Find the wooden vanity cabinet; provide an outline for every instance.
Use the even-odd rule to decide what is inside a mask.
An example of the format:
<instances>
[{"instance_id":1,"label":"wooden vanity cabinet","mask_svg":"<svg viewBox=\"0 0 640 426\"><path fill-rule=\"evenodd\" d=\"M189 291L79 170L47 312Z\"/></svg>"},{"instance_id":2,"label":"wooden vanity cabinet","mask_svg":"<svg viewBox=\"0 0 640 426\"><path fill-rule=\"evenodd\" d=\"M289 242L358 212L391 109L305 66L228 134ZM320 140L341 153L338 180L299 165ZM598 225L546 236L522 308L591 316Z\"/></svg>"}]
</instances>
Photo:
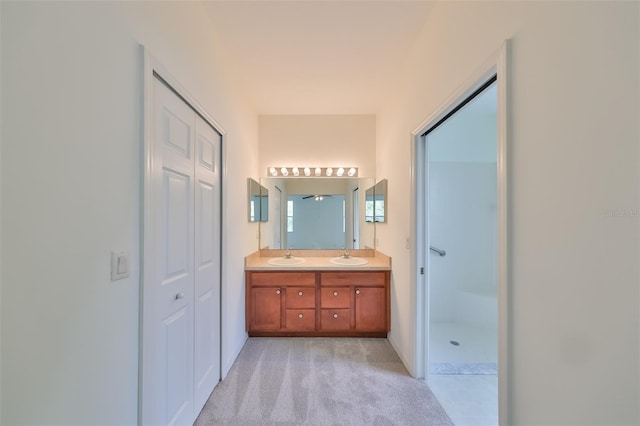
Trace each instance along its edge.
<instances>
[{"instance_id":1,"label":"wooden vanity cabinet","mask_svg":"<svg viewBox=\"0 0 640 426\"><path fill-rule=\"evenodd\" d=\"M315 310L316 276L314 272L257 272L246 271L246 329L250 332L279 332L288 330L315 330Z\"/></svg>"},{"instance_id":2,"label":"wooden vanity cabinet","mask_svg":"<svg viewBox=\"0 0 640 426\"><path fill-rule=\"evenodd\" d=\"M340 317L333 314L329 315L337 299L341 298L341 294L349 294L349 305L340 307L349 307L350 329L357 333L375 333L388 332L390 327L389 292L389 271L329 271L320 273L321 297L321 330L336 330L337 321Z\"/></svg>"},{"instance_id":3,"label":"wooden vanity cabinet","mask_svg":"<svg viewBox=\"0 0 640 426\"><path fill-rule=\"evenodd\" d=\"M320 271L246 271L246 328L250 336L341 336L386 337L390 327L390 298L389 291L390 271L338 271L322 270Z\"/></svg>"}]
</instances>

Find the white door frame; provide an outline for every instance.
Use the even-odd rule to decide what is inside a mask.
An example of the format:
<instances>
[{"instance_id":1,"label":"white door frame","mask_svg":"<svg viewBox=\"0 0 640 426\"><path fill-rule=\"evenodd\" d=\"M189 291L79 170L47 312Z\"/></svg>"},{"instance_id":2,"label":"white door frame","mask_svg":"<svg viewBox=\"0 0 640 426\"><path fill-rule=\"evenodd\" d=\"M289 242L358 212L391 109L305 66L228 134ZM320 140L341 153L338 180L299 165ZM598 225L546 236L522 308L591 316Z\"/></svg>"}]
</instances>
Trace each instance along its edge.
<instances>
[{"instance_id":1,"label":"white door frame","mask_svg":"<svg viewBox=\"0 0 640 426\"><path fill-rule=\"evenodd\" d=\"M222 324L225 304L223 301L225 277L227 273L223 260L227 241L227 229L221 225L227 221L225 208L227 195L226 184L227 180L226 157L226 133L223 128L180 83L177 79L172 76L144 46L140 45L143 64L143 126L143 143L142 200L141 210L142 230L140 250L140 295L139 340L138 393L138 424L143 424L144 419L143 394L143 379L146 367L143 361L143 355L145 339L145 324L151 320L146 318L143 305L151 278L145 271L154 271L156 266L153 262L153 256L145 256L145 247L152 247L154 239L153 232L155 225L155 220L151 210L145 206L152 206L152 191L147 186L151 181L152 173L157 165L153 164L153 137L154 115L153 83L155 78L154 74L160 76L177 94L221 135L220 181L221 205L220 292L220 354L219 377L222 377L222 351L224 336Z\"/></svg>"},{"instance_id":2,"label":"white door frame","mask_svg":"<svg viewBox=\"0 0 640 426\"><path fill-rule=\"evenodd\" d=\"M429 252L426 223L428 219L426 177L427 167L420 163L428 159L422 135L474 92L493 76L497 74L497 138L497 269L498 303L498 403L499 425L506 425L510 423L508 380L509 367L508 362L509 309L508 302L509 258L508 241L509 209L507 156L508 138L508 110L507 106L509 41L507 39L499 50L481 67L432 114L411 133L412 165L411 181L412 199L411 235L416 236L413 240L411 283L415 293L415 341L416 377L427 379L428 372L428 332L427 321L429 317L428 273L421 274L421 268L425 270ZM418 238L421 234L427 238Z\"/></svg>"}]
</instances>

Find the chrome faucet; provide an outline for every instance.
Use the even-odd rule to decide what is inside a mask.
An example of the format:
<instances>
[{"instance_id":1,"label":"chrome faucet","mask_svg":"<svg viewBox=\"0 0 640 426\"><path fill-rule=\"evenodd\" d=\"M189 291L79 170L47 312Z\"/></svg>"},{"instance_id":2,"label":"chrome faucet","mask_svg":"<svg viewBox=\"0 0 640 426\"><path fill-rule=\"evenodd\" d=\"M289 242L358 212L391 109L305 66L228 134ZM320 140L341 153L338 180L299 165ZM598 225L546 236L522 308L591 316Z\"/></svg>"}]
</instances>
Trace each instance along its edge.
<instances>
[{"instance_id":1,"label":"chrome faucet","mask_svg":"<svg viewBox=\"0 0 640 426\"><path fill-rule=\"evenodd\" d=\"M341 257L345 259L351 258L350 257L349 249L343 248L344 251L342 256Z\"/></svg>"},{"instance_id":2,"label":"chrome faucet","mask_svg":"<svg viewBox=\"0 0 640 426\"><path fill-rule=\"evenodd\" d=\"M291 248L289 247L286 251L284 257L286 259L291 259L293 257L291 253Z\"/></svg>"}]
</instances>

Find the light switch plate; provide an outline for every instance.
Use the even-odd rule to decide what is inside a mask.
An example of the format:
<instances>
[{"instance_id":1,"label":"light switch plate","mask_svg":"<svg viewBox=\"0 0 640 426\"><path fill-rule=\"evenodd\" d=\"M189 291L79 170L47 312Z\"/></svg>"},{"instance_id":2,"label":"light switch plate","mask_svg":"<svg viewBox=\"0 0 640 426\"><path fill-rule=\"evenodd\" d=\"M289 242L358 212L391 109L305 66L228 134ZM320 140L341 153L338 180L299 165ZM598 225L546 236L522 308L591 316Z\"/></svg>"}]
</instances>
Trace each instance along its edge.
<instances>
[{"instance_id":1,"label":"light switch plate","mask_svg":"<svg viewBox=\"0 0 640 426\"><path fill-rule=\"evenodd\" d=\"M121 251L111 251L111 280L114 281L126 278L129 276L129 257L127 252Z\"/></svg>"}]
</instances>

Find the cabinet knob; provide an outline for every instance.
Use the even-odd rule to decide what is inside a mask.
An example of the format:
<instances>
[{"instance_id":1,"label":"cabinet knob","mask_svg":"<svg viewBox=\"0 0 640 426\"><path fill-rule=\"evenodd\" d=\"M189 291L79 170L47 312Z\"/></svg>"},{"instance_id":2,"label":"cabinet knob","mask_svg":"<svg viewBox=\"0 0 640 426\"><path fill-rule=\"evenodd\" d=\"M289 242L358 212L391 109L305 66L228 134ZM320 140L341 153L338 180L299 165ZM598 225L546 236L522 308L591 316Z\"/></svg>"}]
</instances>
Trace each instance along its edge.
<instances>
[{"instance_id":1,"label":"cabinet knob","mask_svg":"<svg viewBox=\"0 0 640 426\"><path fill-rule=\"evenodd\" d=\"M355 292L356 295L359 295L360 293L360 289L356 289Z\"/></svg>"},{"instance_id":2,"label":"cabinet knob","mask_svg":"<svg viewBox=\"0 0 640 426\"><path fill-rule=\"evenodd\" d=\"M333 296L338 296L338 291L334 291L333 294Z\"/></svg>"},{"instance_id":3,"label":"cabinet knob","mask_svg":"<svg viewBox=\"0 0 640 426\"><path fill-rule=\"evenodd\" d=\"M334 313L333 316L334 319L337 319L338 318L338 314L336 313Z\"/></svg>"},{"instance_id":4,"label":"cabinet knob","mask_svg":"<svg viewBox=\"0 0 640 426\"><path fill-rule=\"evenodd\" d=\"M303 294L302 290L301 292L300 290L298 293L299 296L302 296Z\"/></svg>"},{"instance_id":5,"label":"cabinet knob","mask_svg":"<svg viewBox=\"0 0 640 426\"><path fill-rule=\"evenodd\" d=\"M175 300L183 299L184 297L184 293L182 292L180 292L175 295Z\"/></svg>"},{"instance_id":6,"label":"cabinet knob","mask_svg":"<svg viewBox=\"0 0 640 426\"><path fill-rule=\"evenodd\" d=\"M303 318L303 314L301 312L299 315L298 313L298 318L302 319Z\"/></svg>"},{"instance_id":7,"label":"cabinet knob","mask_svg":"<svg viewBox=\"0 0 640 426\"><path fill-rule=\"evenodd\" d=\"M279 289L277 289L276 292L277 295L280 295L281 294L281 290Z\"/></svg>"}]
</instances>

